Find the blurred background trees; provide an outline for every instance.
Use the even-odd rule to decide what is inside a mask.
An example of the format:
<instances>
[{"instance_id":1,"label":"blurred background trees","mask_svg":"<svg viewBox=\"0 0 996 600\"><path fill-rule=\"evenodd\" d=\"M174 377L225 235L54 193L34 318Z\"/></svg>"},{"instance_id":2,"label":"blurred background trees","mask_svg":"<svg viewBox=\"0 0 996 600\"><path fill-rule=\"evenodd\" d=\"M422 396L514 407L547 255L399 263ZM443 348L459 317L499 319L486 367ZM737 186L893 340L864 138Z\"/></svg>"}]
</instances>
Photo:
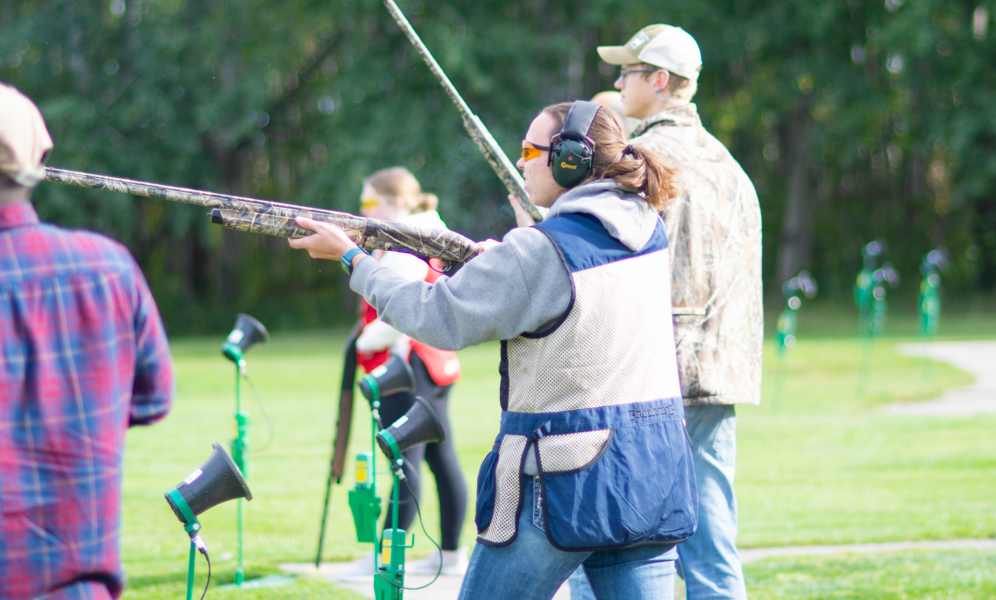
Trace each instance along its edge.
<instances>
[{"instance_id":1,"label":"blurred background trees","mask_svg":"<svg viewBox=\"0 0 996 600\"><path fill-rule=\"evenodd\" d=\"M905 290L912 296L921 256L934 247L946 247L954 261L944 281L949 296L980 298L996 287L996 55L995 2L940 0L817 3L799 0L653 2L646 0L594 0L572 5L544 0L404 0L399 4L452 80L512 158L529 121L543 105L611 89L617 70L599 62L595 46L622 43L642 26L658 21L683 26L699 40L705 62L696 100L707 128L725 142L757 185L764 217L766 289L775 297L783 280L807 267L821 284L821 295L847 300L860 262L860 246L877 237L889 241L889 258L906 278ZM499 237L514 224L504 189L464 132L455 109L378 0L287 0L277 3L254 0L0 0L0 79L20 88L40 105L56 143L49 165L357 212L361 179L376 169L403 164L440 198L440 212L452 228L476 239ZM66 226L96 229L129 245L146 274L171 333L225 331L237 311L248 311L275 329L338 325L353 320L353 301L338 266L287 249L285 241L210 226L203 209L45 183L34 194L41 218Z\"/></svg>"}]
</instances>

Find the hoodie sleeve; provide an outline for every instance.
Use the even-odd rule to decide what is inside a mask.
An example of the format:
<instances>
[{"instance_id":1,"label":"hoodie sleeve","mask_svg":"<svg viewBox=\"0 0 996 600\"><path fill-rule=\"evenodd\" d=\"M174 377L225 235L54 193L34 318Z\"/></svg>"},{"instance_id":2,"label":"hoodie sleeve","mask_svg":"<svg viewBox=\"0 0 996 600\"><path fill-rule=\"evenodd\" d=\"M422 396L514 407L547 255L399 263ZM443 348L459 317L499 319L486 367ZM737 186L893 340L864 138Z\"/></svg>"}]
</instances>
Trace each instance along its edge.
<instances>
[{"instance_id":1,"label":"hoodie sleeve","mask_svg":"<svg viewBox=\"0 0 996 600\"><path fill-rule=\"evenodd\" d=\"M563 315L570 307L573 291L569 273L558 250L547 236L535 228L518 228L509 232L501 243L468 262L452 277L441 277L432 285L419 281L408 281L366 257L358 263L350 280L350 287L362 295L376 308L381 319L413 338L436 348L454 350L493 340L511 339L523 333L540 330Z\"/></svg>"},{"instance_id":2,"label":"hoodie sleeve","mask_svg":"<svg viewBox=\"0 0 996 600\"><path fill-rule=\"evenodd\" d=\"M376 352L389 348L406 336L378 318L366 326L357 341L357 350L365 352ZM389 268L404 278L409 281L420 281L425 279L429 269L428 265L420 259L410 254L390 251L383 254L378 261L382 266Z\"/></svg>"}]
</instances>

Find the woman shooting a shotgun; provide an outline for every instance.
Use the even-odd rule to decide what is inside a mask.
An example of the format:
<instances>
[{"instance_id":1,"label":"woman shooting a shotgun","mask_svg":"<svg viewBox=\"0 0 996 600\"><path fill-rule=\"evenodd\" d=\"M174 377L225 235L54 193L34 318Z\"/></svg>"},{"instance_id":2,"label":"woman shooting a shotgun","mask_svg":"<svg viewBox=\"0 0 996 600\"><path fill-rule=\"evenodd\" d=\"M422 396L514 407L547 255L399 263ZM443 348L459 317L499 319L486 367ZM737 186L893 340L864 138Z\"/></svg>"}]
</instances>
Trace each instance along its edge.
<instances>
[{"instance_id":1,"label":"woman shooting a shotgun","mask_svg":"<svg viewBox=\"0 0 996 600\"><path fill-rule=\"evenodd\" d=\"M485 242L486 250L453 275L434 282L408 281L370 259L335 227L302 218L297 223L317 234L289 241L293 248L307 249L312 257L344 261L352 289L363 295L387 324L431 346L454 350L492 340L501 340L501 430L479 473L476 520L479 535L461 591L461 599L549 599L575 568L583 564L598 598L669 598L673 587L675 545L694 532L697 505L691 457L681 421L683 413L671 319L668 244L659 213L675 195L675 171L654 154L628 145L617 120L591 102L548 106L533 120L525 136L517 166L522 171L531 202L551 210L539 225L511 230L501 242Z\"/></svg>"}]
</instances>

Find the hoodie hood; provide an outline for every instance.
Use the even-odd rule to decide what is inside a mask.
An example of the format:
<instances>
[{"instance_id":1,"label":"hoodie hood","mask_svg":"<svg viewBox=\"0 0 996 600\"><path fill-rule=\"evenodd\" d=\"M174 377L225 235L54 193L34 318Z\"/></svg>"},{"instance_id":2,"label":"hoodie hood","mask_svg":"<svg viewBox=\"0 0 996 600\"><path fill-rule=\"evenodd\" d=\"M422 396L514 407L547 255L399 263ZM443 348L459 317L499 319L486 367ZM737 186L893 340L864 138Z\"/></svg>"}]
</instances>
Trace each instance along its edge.
<instances>
[{"instance_id":1,"label":"hoodie hood","mask_svg":"<svg viewBox=\"0 0 996 600\"><path fill-rule=\"evenodd\" d=\"M573 213L588 214L598 218L610 235L633 251L638 251L646 245L653 233L659 218L658 213L636 192L623 187L611 180L599 180L570 189L558 198L547 215L546 220L561 214Z\"/></svg>"}]
</instances>

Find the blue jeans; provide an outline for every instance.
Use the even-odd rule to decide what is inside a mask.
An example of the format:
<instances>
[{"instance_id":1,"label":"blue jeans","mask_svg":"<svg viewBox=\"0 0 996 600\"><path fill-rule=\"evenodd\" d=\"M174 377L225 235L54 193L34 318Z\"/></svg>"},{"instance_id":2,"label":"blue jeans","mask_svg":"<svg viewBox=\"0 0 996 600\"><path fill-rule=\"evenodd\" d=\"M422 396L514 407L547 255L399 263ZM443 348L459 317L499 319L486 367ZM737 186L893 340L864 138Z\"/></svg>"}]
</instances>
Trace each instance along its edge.
<instances>
[{"instance_id":1,"label":"blue jeans","mask_svg":"<svg viewBox=\"0 0 996 600\"><path fill-rule=\"evenodd\" d=\"M534 490L534 477L524 478L524 500L518 523L518 536L510 545L499 548L476 544L459 596L460 600L550 600L571 573L580 568L586 571L599 600L672 600L673 595L676 552L673 545L650 545L623 549L588 552L566 552L554 548L547 539Z\"/></svg>"},{"instance_id":2,"label":"blue jeans","mask_svg":"<svg viewBox=\"0 0 996 600\"><path fill-rule=\"evenodd\" d=\"M677 547L688 600L736 599L742 600L747 598L742 568L736 546L737 528L737 505L733 488L736 450L736 416L734 405L696 405L685 407L687 429L692 443L699 502L699 513L696 533ZM569 579L572 600L594 600L583 571L579 569Z\"/></svg>"}]
</instances>

